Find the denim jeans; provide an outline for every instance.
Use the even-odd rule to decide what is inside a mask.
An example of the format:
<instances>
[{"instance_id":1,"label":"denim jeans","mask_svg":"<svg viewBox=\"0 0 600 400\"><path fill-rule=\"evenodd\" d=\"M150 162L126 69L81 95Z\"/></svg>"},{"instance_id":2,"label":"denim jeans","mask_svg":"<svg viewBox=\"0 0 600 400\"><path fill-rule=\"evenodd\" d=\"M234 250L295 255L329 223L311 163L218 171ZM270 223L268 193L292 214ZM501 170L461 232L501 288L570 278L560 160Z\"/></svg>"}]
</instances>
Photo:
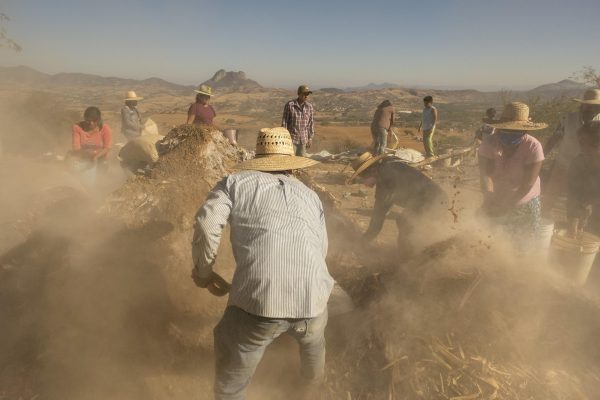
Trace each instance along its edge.
<instances>
[{"instance_id":1,"label":"denim jeans","mask_svg":"<svg viewBox=\"0 0 600 400\"><path fill-rule=\"evenodd\" d=\"M277 319L255 316L235 306L228 306L223 317L214 330L214 337L216 364L215 400L241 400L245 398L245 391L267 346L282 334L287 333L296 339L300 347L301 375L303 382L308 386L320 383L324 375L325 353L325 340L324 333L328 317L326 309L319 317L307 319Z\"/></svg>"},{"instance_id":2,"label":"denim jeans","mask_svg":"<svg viewBox=\"0 0 600 400\"><path fill-rule=\"evenodd\" d=\"M384 153L387 145L388 130L384 128L381 128L373 126L372 125L371 130L373 141L373 155L380 155Z\"/></svg>"},{"instance_id":3,"label":"denim jeans","mask_svg":"<svg viewBox=\"0 0 600 400\"><path fill-rule=\"evenodd\" d=\"M305 157L306 155L306 144L293 144L295 155L298 156Z\"/></svg>"}]
</instances>

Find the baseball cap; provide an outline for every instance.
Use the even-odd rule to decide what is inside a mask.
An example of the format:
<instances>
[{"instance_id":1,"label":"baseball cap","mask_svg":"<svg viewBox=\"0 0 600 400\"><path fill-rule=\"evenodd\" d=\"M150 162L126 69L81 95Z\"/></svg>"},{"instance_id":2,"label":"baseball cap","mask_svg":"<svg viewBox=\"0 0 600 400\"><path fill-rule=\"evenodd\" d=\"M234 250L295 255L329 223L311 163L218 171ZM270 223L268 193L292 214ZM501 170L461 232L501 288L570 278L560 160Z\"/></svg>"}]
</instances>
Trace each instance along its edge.
<instances>
[{"instance_id":1,"label":"baseball cap","mask_svg":"<svg viewBox=\"0 0 600 400\"><path fill-rule=\"evenodd\" d=\"M307 85L302 85L298 87L297 93L300 94L311 94L313 93Z\"/></svg>"}]
</instances>

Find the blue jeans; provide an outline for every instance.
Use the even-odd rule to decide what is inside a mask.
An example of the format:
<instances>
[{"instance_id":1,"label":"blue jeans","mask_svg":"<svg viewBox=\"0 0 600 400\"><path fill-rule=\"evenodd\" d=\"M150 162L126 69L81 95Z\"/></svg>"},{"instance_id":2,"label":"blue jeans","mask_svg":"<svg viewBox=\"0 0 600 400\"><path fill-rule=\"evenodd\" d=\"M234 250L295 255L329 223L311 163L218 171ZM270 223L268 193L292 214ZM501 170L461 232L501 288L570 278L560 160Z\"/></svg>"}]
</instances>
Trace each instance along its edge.
<instances>
[{"instance_id":1,"label":"blue jeans","mask_svg":"<svg viewBox=\"0 0 600 400\"><path fill-rule=\"evenodd\" d=\"M214 342L216 362L215 400L241 400L245 398L245 391L266 348L271 342L284 333L289 334L296 339L300 347L301 375L303 382L309 386L321 382L324 375L325 353L325 340L324 333L328 317L326 309L319 317L304 319L277 319L255 316L235 306L228 306L223 317L214 330Z\"/></svg>"}]
</instances>

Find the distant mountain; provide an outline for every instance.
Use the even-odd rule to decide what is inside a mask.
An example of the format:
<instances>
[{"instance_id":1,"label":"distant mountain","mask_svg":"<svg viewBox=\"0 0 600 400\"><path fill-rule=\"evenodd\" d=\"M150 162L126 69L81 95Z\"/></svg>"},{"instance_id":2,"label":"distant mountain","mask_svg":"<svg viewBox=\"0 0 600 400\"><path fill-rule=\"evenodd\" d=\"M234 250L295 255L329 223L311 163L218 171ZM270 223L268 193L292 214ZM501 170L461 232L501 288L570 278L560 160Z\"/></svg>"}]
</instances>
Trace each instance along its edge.
<instances>
[{"instance_id":1,"label":"distant mountain","mask_svg":"<svg viewBox=\"0 0 600 400\"><path fill-rule=\"evenodd\" d=\"M554 96L562 94L573 96L578 96L587 88L586 85L569 79L566 79L556 83L546 84L537 87L528 91L529 94L544 96Z\"/></svg>"},{"instance_id":2,"label":"distant mountain","mask_svg":"<svg viewBox=\"0 0 600 400\"><path fill-rule=\"evenodd\" d=\"M378 84L374 83L370 83L364 86L351 87L343 89L346 91L362 91L377 90L381 89L400 88L401 86L397 84L385 82Z\"/></svg>"},{"instance_id":3,"label":"distant mountain","mask_svg":"<svg viewBox=\"0 0 600 400\"><path fill-rule=\"evenodd\" d=\"M219 91L232 92L242 92L251 91L263 88L258 82L247 78L246 74L242 71L226 71L222 69L216 72L211 79L204 82L203 83Z\"/></svg>"},{"instance_id":4,"label":"distant mountain","mask_svg":"<svg viewBox=\"0 0 600 400\"><path fill-rule=\"evenodd\" d=\"M329 87L331 88L322 88L318 90L325 93L329 93L336 94L344 93L346 92L342 89L336 88Z\"/></svg>"},{"instance_id":5,"label":"distant mountain","mask_svg":"<svg viewBox=\"0 0 600 400\"><path fill-rule=\"evenodd\" d=\"M67 88L88 89L92 87L119 91L124 93L128 90L134 90L139 91L144 95L148 93L166 92L174 94L190 94L192 87L172 83L159 78L152 77L144 80L140 80L111 77L105 77L96 75L79 73L60 73L52 75L43 73L25 66L19 66L17 67L0 67L0 84L4 85L21 86L31 86L35 85L37 90L57 90L61 88Z\"/></svg>"}]
</instances>

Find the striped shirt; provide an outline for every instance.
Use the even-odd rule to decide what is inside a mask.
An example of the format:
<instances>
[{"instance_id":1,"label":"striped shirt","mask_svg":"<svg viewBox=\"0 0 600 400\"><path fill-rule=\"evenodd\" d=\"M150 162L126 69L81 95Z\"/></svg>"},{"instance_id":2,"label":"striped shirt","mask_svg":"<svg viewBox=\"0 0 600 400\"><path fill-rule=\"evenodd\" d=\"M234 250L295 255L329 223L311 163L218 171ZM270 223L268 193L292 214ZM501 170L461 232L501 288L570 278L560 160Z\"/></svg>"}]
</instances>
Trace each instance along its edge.
<instances>
[{"instance_id":1,"label":"striped shirt","mask_svg":"<svg viewBox=\"0 0 600 400\"><path fill-rule=\"evenodd\" d=\"M229 296L229 305L236 306L254 315L273 318L311 318L320 315L325 309L333 284L325 262L328 243L322 205L317 195L294 177L253 171L244 171L227 176L215 186L196 216L191 252L198 277L208 277L212 270L223 229L228 222L231 228L231 240L236 267Z\"/></svg>"},{"instance_id":2,"label":"striped shirt","mask_svg":"<svg viewBox=\"0 0 600 400\"><path fill-rule=\"evenodd\" d=\"M305 101L301 106L296 99L288 102L284 108L282 120L282 127L285 127L290 133L294 144L306 144L314 136L314 124L313 120L314 110L313 105Z\"/></svg>"}]
</instances>

